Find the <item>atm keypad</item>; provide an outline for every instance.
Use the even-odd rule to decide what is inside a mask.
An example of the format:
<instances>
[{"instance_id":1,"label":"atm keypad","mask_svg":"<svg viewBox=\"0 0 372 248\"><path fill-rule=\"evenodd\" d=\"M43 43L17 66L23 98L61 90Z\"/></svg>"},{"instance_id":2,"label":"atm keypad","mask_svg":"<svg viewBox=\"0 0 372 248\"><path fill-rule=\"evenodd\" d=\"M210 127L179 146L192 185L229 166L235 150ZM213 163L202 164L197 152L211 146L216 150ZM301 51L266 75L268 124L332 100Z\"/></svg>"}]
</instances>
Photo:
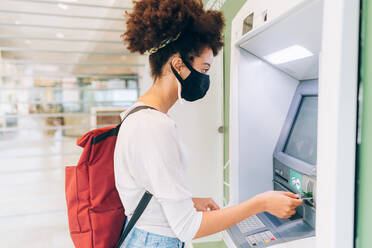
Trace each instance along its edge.
<instances>
[{"instance_id":1,"label":"atm keypad","mask_svg":"<svg viewBox=\"0 0 372 248\"><path fill-rule=\"evenodd\" d=\"M256 230L260 228L264 228L265 226L261 220L255 215L252 216L238 223L237 225L241 233L248 233L248 232Z\"/></svg>"},{"instance_id":2,"label":"atm keypad","mask_svg":"<svg viewBox=\"0 0 372 248\"><path fill-rule=\"evenodd\" d=\"M253 235L247 236L246 239L251 247L265 247L277 239L270 231L266 231L264 232L258 233Z\"/></svg>"}]
</instances>

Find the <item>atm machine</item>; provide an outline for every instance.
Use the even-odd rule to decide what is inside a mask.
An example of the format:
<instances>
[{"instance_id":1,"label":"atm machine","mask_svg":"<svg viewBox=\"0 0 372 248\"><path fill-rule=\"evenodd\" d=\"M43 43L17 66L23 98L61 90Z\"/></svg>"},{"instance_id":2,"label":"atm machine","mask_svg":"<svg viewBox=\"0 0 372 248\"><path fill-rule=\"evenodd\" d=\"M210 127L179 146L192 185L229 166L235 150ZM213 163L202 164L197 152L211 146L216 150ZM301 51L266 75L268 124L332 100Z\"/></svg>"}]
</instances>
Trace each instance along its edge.
<instances>
[{"instance_id":1,"label":"atm machine","mask_svg":"<svg viewBox=\"0 0 372 248\"><path fill-rule=\"evenodd\" d=\"M299 83L291 103L290 108L283 126L273 154L273 177L272 186L274 190L283 191L288 191L300 195L304 200L304 204L296 209L296 214L289 219L280 219L268 213L262 213L253 216L239 223L228 230L233 240L241 247L264 247L303 238L311 237L315 235L316 202L316 172L317 150L317 132L318 98L318 80L307 80Z\"/></svg>"},{"instance_id":2,"label":"atm machine","mask_svg":"<svg viewBox=\"0 0 372 248\"><path fill-rule=\"evenodd\" d=\"M230 184L231 205L247 200L260 193L270 190L289 191L300 195L304 200L304 204L296 209L296 214L289 219L280 219L267 213L262 213L252 216L232 227L224 235L224 239L230 248L272 247L293 248L336 247L350 247L353 235L353 194L355 158L355 125L357 89L350 83L357 74L357 48L348 54L348 71L334 69L339 65L323 62L332 60L331 55L327 53L323 56L323 44L327 46L327 52L332 48L326 40L336 40L336 35L331 36L331 26L324 23L325 0L251 0L246 3L233 20L232 29L230 92ZM347 25L339 24L348 29L351 37L357 35L357 4L348 11L354 14ZM330 154L330 146L338 146L345 137L345 149ZM335 52L343 55L346 49L357 47L355 40ZM330 123L336 128L342 118L344 126L337 135L329 136L334 130ZM346 82L340 77L330 80L335 73L343 73L350 79ZM350 108L341 108L342 102L335 100L342 95ZM342 9L333 9L327 6L328 14ZM335 18L325 20L335 26ZM334 198L348 203L335 204ZM345 212L335 211L341 205ZM323 34L324 27L328 28L327 35ZM343 169L341 173L337 166L342 164ZM336 111L338 115L333 115L331 111Z\"/></svg>"}]
</instances>

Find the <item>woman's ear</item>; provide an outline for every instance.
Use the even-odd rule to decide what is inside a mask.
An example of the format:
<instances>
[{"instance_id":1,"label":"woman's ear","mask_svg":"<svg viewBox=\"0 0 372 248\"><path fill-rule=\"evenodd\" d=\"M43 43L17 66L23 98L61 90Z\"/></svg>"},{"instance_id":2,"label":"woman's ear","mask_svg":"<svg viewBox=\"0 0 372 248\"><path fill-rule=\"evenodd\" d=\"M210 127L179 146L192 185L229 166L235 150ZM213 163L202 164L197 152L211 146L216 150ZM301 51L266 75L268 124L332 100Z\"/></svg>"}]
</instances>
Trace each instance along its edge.
<instances>
[{"instance_id":1,"label":"woman's ear","mask_svg":"<svg viewBox=\"0 0 372 248\"><path fill-rule=\"evenodd\" d=\"M184 66L182 59L178 56L174 56L171 61L171 63L174 69L175 69L180 75Z\"/></svg>"},{"instance_id":2,"label":"woman's ear","mask_svg":"<svg viewBox=\"0 0 372 248\"><path fill-rule=\"evenodd\" d=\"M176 71L181 77L183 79L187 78L190 74L191 72L186 66L183 62L183 61L180 56L174 56L171 61L171 64Z\"/></svg>"}]
</instances>

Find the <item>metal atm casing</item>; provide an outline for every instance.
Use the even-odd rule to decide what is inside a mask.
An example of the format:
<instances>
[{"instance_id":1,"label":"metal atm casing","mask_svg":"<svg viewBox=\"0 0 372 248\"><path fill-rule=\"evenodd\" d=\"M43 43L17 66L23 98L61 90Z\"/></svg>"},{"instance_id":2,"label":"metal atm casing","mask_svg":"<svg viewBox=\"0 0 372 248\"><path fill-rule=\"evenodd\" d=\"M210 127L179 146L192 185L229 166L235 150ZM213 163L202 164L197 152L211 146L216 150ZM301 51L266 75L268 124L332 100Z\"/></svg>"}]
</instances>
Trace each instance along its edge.
<instances>
[{"instance_id":1,"label":"metal atm casing","mask_svg":"<svg viewBox=\"0 0 372 248\"><path fill-rule=\"evenodd\" d=\"M291 133L291 131L297 119L297 116L299 112L303 98L307 96L318 96L318 80L307 80L301 82L297 88L280 135L273 156L273 172L274 190L284 190L302 194L301 191L312 192L314 199L313 201L306 201L302 206L297 209L297 213L311 226L315 229L315 219L316 213L315 209L316 203L316 165L311 164L284 153L285 148ZM302 186L300 191L291 186L290 170L292 170L301 175L302 179Z\"/></svg>"}]
</instances>

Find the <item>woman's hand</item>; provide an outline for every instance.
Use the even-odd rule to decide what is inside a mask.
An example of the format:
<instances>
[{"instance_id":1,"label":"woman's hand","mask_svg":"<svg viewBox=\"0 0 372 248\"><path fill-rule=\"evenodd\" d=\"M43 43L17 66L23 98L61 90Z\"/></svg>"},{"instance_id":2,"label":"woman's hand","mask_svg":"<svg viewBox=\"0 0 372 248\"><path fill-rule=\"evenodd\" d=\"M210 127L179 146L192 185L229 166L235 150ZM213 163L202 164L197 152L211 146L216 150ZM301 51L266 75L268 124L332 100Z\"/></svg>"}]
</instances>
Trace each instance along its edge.
<instances>
[{"instance_id":1,"label":"woman's hand","mask_svg":"<svg viewBox=\"0 0 372 248\"><path fill-rule=\"evenodd\" d=\"M263 210L279 218L289 218L296 213L295 208L302 204L303 200L298 199L299 196L290 192L278 191L269 191L255 196L262 202Z\"/></svg>"},{"instance_id":2,"label":"woman's hand","mask_svg":"<svg viewBox=\"0 0 372 248\"><path fill-rule=\"evenodd\" d=\"M203 215L202 222L197 233L194 238L198 238L210 235L219 232L228 228L253 215L266 211L280 218L288 218L294 214L296 207L302 204L302 200L299 200L297 195L287 192L270 191L258 195L239 204L216 211L206 211L202 213Z\"/></svg>"},{"instance_id":3,"label":"woman's hand","mask_svg":"<svg viewBox=\"0 0 372 248\"><path fill-rule=\"evenodd\" d=\"M220 209L218 205L216 204L212 198L192 198L192 199L194 203L194 207L195 207L197 211L205 211L214 210L218 210Z\"/></svg>"}]
</instances>

